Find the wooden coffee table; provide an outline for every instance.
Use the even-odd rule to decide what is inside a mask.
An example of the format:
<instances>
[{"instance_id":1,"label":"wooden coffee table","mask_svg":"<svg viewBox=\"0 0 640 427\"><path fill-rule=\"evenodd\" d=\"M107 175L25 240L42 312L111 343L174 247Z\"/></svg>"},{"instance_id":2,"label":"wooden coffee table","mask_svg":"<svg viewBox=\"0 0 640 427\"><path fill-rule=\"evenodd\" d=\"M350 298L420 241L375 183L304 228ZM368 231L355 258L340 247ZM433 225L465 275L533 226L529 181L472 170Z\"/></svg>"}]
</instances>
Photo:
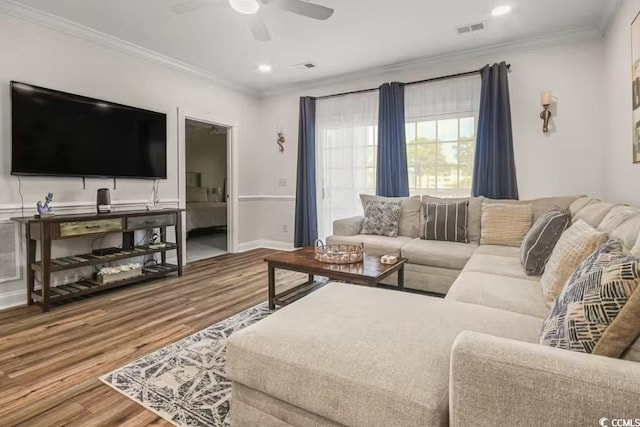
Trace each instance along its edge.
<instances>
[{"instance_id":1,"label":"wooden coffee table","mask_svg":"<svg viewBox=\"0 0 640 427\"><path fill-rule=\"evenodd\" d=\"M276 305L284 306L295 301L325 285L328 281L316 281L315 276L327 277L329 280L346 282L351 284L374 287L378 286L380 282L394 273L398 272L398 290L404 290L404 266L407 260L401 257L396 264L389 265L381 263L379 257L364 254L364 261L355 264L341 265L323 263L314 259L314 248L304 248L295 251L278 253L267 257L263 260L268 263L268 281L269 309L275 309ZM275 269L288 270L308 274L308 281L279 294L275 293Z\"/></svg>"}]
</instances>

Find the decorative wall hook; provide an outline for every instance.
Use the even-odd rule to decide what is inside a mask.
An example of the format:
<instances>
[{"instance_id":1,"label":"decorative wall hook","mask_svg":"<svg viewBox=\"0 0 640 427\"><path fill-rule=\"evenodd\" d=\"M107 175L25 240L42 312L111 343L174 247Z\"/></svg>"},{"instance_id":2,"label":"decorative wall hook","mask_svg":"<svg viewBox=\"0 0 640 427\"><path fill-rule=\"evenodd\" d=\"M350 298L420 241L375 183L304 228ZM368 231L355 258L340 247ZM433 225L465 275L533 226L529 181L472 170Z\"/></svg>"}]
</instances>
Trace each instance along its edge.
<instances>
[{"instance_id":1,"label":"decorative wall hook","mask_svg":"<svg viewBox=\"0 0 640 427\"><path fill-rule=\"evenodd\" d=\"M548 134L549 128L549 122L552 115L551 111L549 109L553 99L552 91L543 91L541 94L541 102L544 110L540 113L540 117L543 121L543 132Z\"/></svg>"},{"instance_id":2,"label":"decorative wall hook","mask_svg":"<svg viewBox=\"0 0 640 427\"><path fill-rule=\"evenodd\" d=\"M285 139L283 132L278 132L277 135L277 143L279 147L279 151L282 152L284 152L284 144L286 140Z\"/></svg>"}]
</instances>

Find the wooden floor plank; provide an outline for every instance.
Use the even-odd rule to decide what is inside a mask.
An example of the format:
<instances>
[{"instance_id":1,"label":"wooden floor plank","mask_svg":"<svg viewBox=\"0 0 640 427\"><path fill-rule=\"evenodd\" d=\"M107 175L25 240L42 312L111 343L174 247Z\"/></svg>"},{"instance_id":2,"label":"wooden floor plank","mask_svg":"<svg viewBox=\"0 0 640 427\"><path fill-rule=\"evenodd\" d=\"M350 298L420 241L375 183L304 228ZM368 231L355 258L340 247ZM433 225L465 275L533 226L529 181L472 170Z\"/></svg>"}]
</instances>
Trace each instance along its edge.
<instances>
[{"instance_id":1,"label":"wooden floor plank","mask_svg":"<svg viewBox=\"0 0 640 427\"><path fill-rule=\"evenodd\" d=\"M267 300L266 264L261 260L276 251L260 249L239 254L231 254L190 264L182 277L171 277L156 282L133 285L80 301L57 307L48 313L41 313L39 307L21 307L0 311L0 419L3 427L16 425L33 426L170 426L166 421L100 382L98 377L246 309ZM278 271L279 292L306 281L306 275Z\"/></svg>"}]
</instances>

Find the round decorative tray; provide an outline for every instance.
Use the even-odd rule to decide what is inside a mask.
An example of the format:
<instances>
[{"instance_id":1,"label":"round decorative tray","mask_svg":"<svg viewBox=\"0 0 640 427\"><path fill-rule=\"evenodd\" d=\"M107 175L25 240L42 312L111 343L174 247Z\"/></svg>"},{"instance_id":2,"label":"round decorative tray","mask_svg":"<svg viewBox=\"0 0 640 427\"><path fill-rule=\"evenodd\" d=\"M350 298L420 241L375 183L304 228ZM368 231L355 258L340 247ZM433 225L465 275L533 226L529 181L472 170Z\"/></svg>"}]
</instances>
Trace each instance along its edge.
<instances>
[{"instance_id":1,"label":"round decorative tray","mask_svg":"<svg viewBox=\"0 0 640 427\"><path fill-rule=\"evenodd\" d=\"M315 259L321 262L331 264L352 264L361 262L363 260L364 252L364 244L356 245L348 245L344 244L336 245L326 245L320 240L316 240L315 245Z\"/></svg>"}]
</instances>

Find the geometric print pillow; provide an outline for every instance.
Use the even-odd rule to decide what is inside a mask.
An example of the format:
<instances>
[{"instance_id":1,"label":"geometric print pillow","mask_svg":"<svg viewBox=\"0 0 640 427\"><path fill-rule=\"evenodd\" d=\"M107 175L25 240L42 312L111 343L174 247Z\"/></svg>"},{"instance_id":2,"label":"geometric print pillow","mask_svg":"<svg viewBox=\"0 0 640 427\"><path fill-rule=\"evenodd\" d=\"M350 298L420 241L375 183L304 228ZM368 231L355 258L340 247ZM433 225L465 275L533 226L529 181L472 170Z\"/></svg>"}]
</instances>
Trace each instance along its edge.
<instances>
[{"instance_id":1,"label":"geometric print pillow","mask_svg":"<svg viewBox=\"0 0 640 427\"><path fill-rule=\"evenodd\" d=\"M366 206L364 212L364 220L360 234L367 235L376 235L392 237L398 237L399 222L401 211L401 202L369 201Z\"/></svg>"},{"instance_id":2,"label":"geometric print pillow","mask_svg":"<svg viewBox=\"0 0 640 427\"><path fill-rule=\"evenodd\" d=\"M640 260L634 259L623 261L612 256L612 252L604 252L596 257L590 257L580 266L583 273L574 275L566 285L543 324L540 343L547 346L618 358L640 335Z\"/></svg>"},{"instance_id":3,"label":"geometric print pillow","mask_svg":"<svg viewBox=\"0 0 640 427\"><path fill-rule=\"evenodd\" d=\"M623 245L621 241L612 239L601 246L592 254L583 261L576 269L570 277L569 282L576 281L582 276L590 274L595 271L602 270L608 266L628 262L636 261L638 259L624 250Z\"/></svg>"}]
</instances>

